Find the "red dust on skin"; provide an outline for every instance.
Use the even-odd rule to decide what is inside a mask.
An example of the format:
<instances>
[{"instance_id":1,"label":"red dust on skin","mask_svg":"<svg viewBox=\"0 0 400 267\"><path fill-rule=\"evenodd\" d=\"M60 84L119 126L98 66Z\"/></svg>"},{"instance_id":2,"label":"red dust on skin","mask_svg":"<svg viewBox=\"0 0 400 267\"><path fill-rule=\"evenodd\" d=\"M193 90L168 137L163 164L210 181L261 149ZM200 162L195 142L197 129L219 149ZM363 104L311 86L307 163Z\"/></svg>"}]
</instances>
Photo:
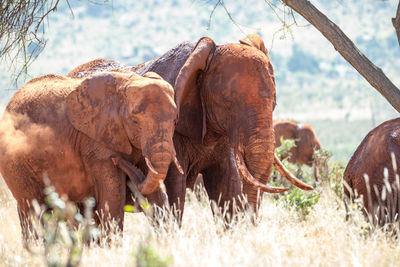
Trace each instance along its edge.
<instances>
[{"instance_id":1,"label":"red dust on skin","mask_svg":"<svg viewBox=\"0 0 400 267\"><path fill-rule=\"evenodd\" d=\"M27 238L28 216L31 210L29 203L35 198L40 204L44 202L43 187L43 175L47 175L51 183L60 195L67 195L70 200L80 204L86 197L95 197L97 210L117 221L121 230L123 226L123 207L126 201L126 186L123 171L115 166L111 159L117 155L133 165L142 157L142 148L146 147L147 155L157 173L150 172L138 187L142 189L144 194L149 194L157 190L160 182L165 178L170 162L174 161L175 153L172 140L177 113L172 86L155 74L149 74L150 77L142 77L131 72L115 72L97 73L85 78L79 79L53 75L46 75L32 80L18 90L10 101L0 123L0 148L3 153L0 156L0 170L5 181L17 201L23 234ZM157 105L151 104L151 98L159 100ZM140 142L133 142L133 136ZM128 111L121 114L121 110Z\"/></svg>"},{"instance_id":2,"label":"red dust on skin","mask_svg":"<svg viewBox=\"0 0 400 267\"><path fill-rule=\"evenodd\" d=\"M174 90L170 87L171 90L165 90L162 92L153 93L145 95L137 96L142 98L141 103L149 103L147 110L153 111L150 114L155 120L153 124L146 115L138 113L143 109L144 105L133 105L121 109L121 114L126 117L132 113L136 115L135 120L124 120L124 126L128 133L130 142L135 146L141 149L143 156L147 155L147 159L140 158L133 161L140 165L140 169L144 172L154 167L151 161L157 161L157 159L150 159L148 155L150 155L150 151L168 152L169 155L175 149L170 145L172 141L167 143L163 142L163 145L158 144L158 147L153 145L163 141L165 136L170 136L174 133L167 130L171 119L176 120L176 114L171 114L170 110L170 106L175 105L174 98ZM87 77L105 70L113 72L121 72L132 73L131 68L124 65L113 60L107 59L96 59L78 66L66 76L76 78ZM155 192L146 196L150 203L160 206L165 206L165 193L158 189ZM135 135L129 129L138 127L139 124L142 132L151 134L158 137L150 140L149 141L146 134L142 134L142 137ZM141 73L145 77L157 80L161 83L166 83L159 75L153 72ZM134 173L135 166L124 166L125 173ZM175 164L182 173L183 171L175 156L173 158ZM165 169L166 165L162 166L156 166L160 169ZM130 205L131 197L130 193L127 198ZM134 181L138 177L131 177ZM150 107L153 102L155 107ZM160 173L164 173L164 170L160 170ZM158 87L151 87L155 89ZM161 158L165 157L161 155ZM154 174L159 171L155 171Z\"/></svg>"},{"instance_id":3,"label":"red dust on skin","mask_svg":"<svg viewBox=\"0 0 400 267\"><path fill-rule=\"evenodd\" d=\"M398 204L390 203L390 199L397 199L398 197L400 188L396 184L396 176L400 175L400 119L398 118L383 123L370 131L362 141L352 156L344 172L344 191L346 196L353 199L357 196L362 196L364 206L368 214L372 216L374 222L377 218L380 224L384 223L387 218L390 223L396 213L400 214L400 207ZM383 188L385 187L385 172L387 172L388 184L389 188L386 188L386 198L383 200L378 200L382 195ZM378 191L378 196L376 195L374 186ZM366 184L365 175L369 176ZM377 212L378 207L382 212ZM391 196L389 191L393 192Z\"/></svg>"},{"instance_id":4,"label":"red dust on skin","mask_svg":"<svg viewBox=\"0 0 400 267\"><path fill-rule=\"evenodd\" d=\"M228 202L231 209L233 200L246 193L250 203L256 205L258 188L266 192L281 192L287 188L276 188L266 185L272 165L275 161L274 154L274 136L272 115L275 105L275 85L272 65L262 40L258 35L249 35L238 44L227 44L218 46L208 37L201 38L197 43L182 43L157 58L141 64L133 69L138 73L154 71L174 85L179 113L179 118L175 131L174 142L178 158L186 171L184 177L172 168L165 181L170 204L175 205L182 215L186 185L191 185L200 172L203 176L204 183L209 197L223 207ZM298 184L292 177L288 177L289 181Z\"/></svg>"}]
</instances>

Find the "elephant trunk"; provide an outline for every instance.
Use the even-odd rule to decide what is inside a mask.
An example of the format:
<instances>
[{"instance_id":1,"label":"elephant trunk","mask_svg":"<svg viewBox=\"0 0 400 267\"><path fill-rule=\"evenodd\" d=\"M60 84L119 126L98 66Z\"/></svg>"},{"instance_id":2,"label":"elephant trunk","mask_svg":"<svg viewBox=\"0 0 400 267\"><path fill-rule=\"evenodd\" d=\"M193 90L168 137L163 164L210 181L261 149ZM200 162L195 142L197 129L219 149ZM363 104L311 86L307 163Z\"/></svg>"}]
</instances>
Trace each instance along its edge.
<instances>
[{"instance_id":1,"label":"elephant trunk","mask_svg":"<svg viewBox=\"0 0 400 267\"><path fill-rule=\"evenodd\" d=\"M268 183L272 165L292 184L304 190L312 190L312 187L304 183L295 177L286 169L275 155L274 152L275 142L274 131L271 124L267 118L262 118L258 120L257 126L247 138L248 141L244 148L245 163L250 174L259 182L264 185ZM255 186L245 180L243 184L243 191L247 196L248 201L255 209L257 206L259 201L259 197L258 189L261 193L265 192L272 193L279 193L288 190L288 188L274 188L266 186L266 187L274 190L265 190L265 188Z\"/></svg>"},{"instance_id":2,"label":"elephant trunk","mask_svg":"<svg viewBox=\"0 0 400 267\"><path fill-rule=\"evenodd\" d=\"M174 162L180 172L182 172L182 169L177 160L174 148L167 144L165 145L159 143L155 145L150 149L149 148L149 153L144 153L145 161L148 168L148 172L146 177L138 186L138 190L144 195L148 195L152 193L157 189L160 184L166 177L170 163Z\"/></svg>"},{"instance_id":3,"label":"elephant trunk","mask_svg":"<svg viewBox=\"0 0 400 267\"><path fill-rule=\"evenodd\" d=\"M274 145L275 147L274 133L271 122L270 128L265 122L263 126L257 128L248 138L248 142L244 149L244 160L247 167L251 175L258 181L263 184L267 184L271 169L274 159ZM250 184L251 183L244 182L243 186L243 190L247 197L248 202L254 206L257 202L258 196L258 188ZM261 189L261 193L265 191ZM282 192L282 190L276 192Z\"/></svg>"}]
</instances>

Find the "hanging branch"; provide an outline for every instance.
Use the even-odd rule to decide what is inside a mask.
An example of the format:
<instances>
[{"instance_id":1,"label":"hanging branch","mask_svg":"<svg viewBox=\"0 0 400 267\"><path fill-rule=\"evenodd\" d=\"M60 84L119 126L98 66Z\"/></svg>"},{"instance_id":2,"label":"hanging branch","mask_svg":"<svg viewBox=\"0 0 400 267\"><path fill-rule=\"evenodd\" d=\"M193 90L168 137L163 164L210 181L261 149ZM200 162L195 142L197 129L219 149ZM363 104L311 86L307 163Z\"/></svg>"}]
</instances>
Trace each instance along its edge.
<instances>
[{"instance_id":1,"label":"hanging branch","mask_svg":"<svg viewBox=\"0 0 400 267\"><path fill-rule=\"evenodd\" d=\"M19 61L22 57L22 68L16 75L17 79L23 73L27 73L27 69L30 64L40 53L46 45L46 41L44 38L44 19L47 18L50 13L56 10L60 0L53 0L49 1L43 0L36 0L16 1L9 0L2 2L1 0L0 17L0 58L11 65L17 65L21 63Z\"/></svg>"}]
</instances>

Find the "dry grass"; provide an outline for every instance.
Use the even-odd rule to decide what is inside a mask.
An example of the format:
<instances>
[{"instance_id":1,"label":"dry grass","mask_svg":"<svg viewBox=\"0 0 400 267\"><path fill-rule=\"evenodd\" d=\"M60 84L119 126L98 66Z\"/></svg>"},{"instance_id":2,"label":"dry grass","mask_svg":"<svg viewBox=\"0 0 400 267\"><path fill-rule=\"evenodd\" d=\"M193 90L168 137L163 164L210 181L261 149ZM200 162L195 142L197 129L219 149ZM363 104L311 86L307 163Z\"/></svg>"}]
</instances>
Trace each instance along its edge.
<instances>
[{"instance_id":1,"label":"dry grass","mask_svg":"<svg viewBox=\"0 0 400 267\"><path fill-rule=\"evenodd\" d=\"M238 223L231 229L225 230L218 218L214 219L206 199L198 201L192 192L188 192L188 200L181 229L171 222L164 227L168 230L151 228L143 214L127 214L123 240L110 246L93 246L83 251L82 266L130 266L135 265L134 251L151 236L150 244L162 258L171 257L173 266L339 266L399 266L400 258L400 245L393 237L378 230L371 233L367 231L365 220L357 211L350 221L345 222L345 213L342 203L330 189L321 189L321 198L305 219L294 208L285 208L282 204L278 204L270 197L266 196L263 201L259 223L255 226L251 221L251 216L247 214L240 218ZM22 247L19 222L15 202L3 181L0 179L0 266L42 266L46 263L41 253L31 254ZM41 250L40 245L34 249Z\"/></svg>"}]
</instances>

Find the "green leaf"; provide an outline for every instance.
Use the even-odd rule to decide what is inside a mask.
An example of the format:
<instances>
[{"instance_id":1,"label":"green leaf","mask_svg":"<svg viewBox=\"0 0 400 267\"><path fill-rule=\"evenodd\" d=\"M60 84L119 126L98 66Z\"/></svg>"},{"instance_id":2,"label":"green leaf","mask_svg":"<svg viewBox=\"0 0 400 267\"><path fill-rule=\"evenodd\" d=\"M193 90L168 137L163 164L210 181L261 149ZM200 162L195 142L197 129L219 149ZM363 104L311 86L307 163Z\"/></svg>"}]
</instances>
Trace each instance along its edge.
<instances>
[{"instance_id":1,"label":"green leaf","mask_svg":"<svg viewBox=\"0 0 400 267\"><path fill-rule=\"evenodd\" d=\"M124 207L124 211L130 213L134 213L135 211L135 207L131 205L125 205Z\"/></svg>"}]
</instances>

